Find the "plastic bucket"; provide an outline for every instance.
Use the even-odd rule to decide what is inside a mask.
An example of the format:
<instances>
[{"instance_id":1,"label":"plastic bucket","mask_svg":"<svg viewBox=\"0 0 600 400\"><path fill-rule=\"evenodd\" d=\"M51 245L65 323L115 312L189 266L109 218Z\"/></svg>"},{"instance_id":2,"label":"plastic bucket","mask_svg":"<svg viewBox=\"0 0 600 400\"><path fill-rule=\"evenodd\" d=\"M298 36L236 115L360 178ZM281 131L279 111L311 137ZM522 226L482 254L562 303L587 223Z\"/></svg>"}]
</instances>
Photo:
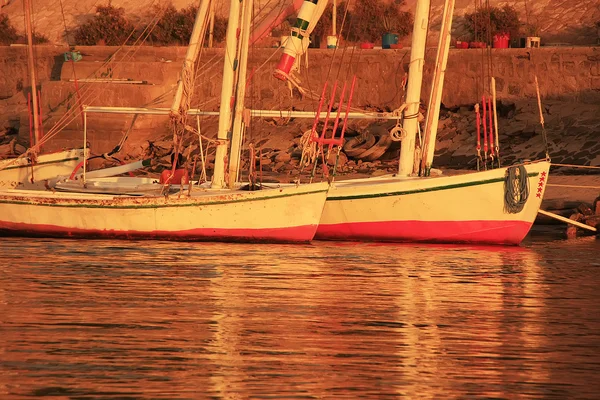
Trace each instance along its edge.
<instances>
[{"instance_id":1,"label":"plastic bucket","mask_svg":"<svg viewBox=\"0 0 600 400\"><path fill-rule=\"evenodd\" d=\"M474 41L469 43L469 48L486 48L486 46L485 42Z\"/></svg>"},{"instance_id":2,"label":"plastic bucket","mask_svg":"<svg viewBox=\"0 0 600 400\"><path fill-rule=\"evenodd\" d=\"M336 48L338 43L338 39L337 36L327 36L327 48L332 49Z\"/></svg>"},{"instance_id":3,"label":"plastic bucket","mask_svg":"<svg viewBox=\"0 0 600 400\"><path fill-rule=\"evenodd\" d=\"M497 34L493 36L493 48L508 48L509 46L509 42L510 36L507 34Z\"/></svg>"},{"instance_id":4,"label":"plastic bucket","mask_svg":"<svg viewBox=\"0 0 600 400\"><path fill-rule=\"evenodd\" d=\"M382 35L382 48L385 49L391 49L390 45L397 44L398 42L398 34L386 33Z\"/></svg>"}]
</instances>

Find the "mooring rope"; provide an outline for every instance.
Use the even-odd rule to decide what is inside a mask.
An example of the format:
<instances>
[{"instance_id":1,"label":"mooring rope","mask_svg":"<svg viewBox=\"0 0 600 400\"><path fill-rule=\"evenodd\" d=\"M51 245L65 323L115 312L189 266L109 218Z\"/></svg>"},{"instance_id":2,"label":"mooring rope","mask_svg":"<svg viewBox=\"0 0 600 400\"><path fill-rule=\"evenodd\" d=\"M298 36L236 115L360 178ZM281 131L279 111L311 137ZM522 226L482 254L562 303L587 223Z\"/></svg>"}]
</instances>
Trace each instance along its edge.
<instances>
[{"instance_id":1,"label":"mooring rope","mask_svg":"<svg viewBox=\"0 0 600 400\"><path fill-rule=\"evenodd\" d=\"M562 187L576 188L587 189L600 189L600 186L579 185L575 185L555 184L547 184L547 186Z\"/></svg>"},{"instance_id":2,"label":"mooring rope","mask_svg":"<svg viewBox=\"0 0 600 400\"><path fill-rule=\"evenodd\" d=\"M508 167L505 178L504 187L505 198L504 205L505 212L513 214L519 213L524 207L529 195L529 183L526 169L523 165Z\"/></svg>"},{"instance_id":3,"label":"mooring rope","mask_svg":"<svg viewBox=\"0 0 600 400\"><path fill-rule=\"evenodd\" d=\"M564 167L574 168L591 169L600 169L600 166L590 166L580 165L568 164L552 163L551 166Z\"/></svg>"}]
</instances>

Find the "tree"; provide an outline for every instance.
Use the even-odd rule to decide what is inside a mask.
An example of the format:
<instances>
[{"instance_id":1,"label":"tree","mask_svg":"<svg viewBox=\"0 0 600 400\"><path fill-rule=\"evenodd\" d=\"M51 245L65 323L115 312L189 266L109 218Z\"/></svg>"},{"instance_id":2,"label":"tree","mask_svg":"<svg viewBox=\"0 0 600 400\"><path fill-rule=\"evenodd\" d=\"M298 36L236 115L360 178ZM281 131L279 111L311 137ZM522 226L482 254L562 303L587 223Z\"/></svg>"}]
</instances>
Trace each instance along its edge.
<instances>
[{"instance_id":1,"label":"tree","mask_svg":"<svg viewBox=\"0 0 600 400\"><path fill-rule=\"evenodd\" d=\"M465 24L468 31L472 34L475 41L490 42L494 35L507 33L512 37L518 36L521 25L519 19L518 14L514 8L508 4L501 8L497 7L484 7L480 8L474 12L465 14Z\"/></svg>"},{"instance_id":2,"label":"tree","mask_svg":"<svg viewBox=\"0 0 600 400\"><path fill-rule=\"evenodd\" d=\"M169 45L173 44L182 45L187 45L189 42L198 10L197 6L191 5L179 11L178 12L172 4L167 6L161 17L152 30L150 37L152 43L156 44ZM216 16L213 34L216 42L222 41L225 38L227 19L222 17ZM160 7L156 5L154 9L155 14L161 12ZM207 41L209 32L207 28L205 41Z\"/></svg>"},{"instance_id":3,"label":"tree","mask_svg":"<svg viewBox=\"0 0 600 400\"><path fill-rule=\"evenodd\" d=\"M114 46L123 44L133 39L134 26L124 15L124 9L112 6L110 2L105 6L98 6L94 17L75 31L75 43L79 45L95 45L102 41L106 45Z\"/></svg>"},{"instance_id":4,"label":"tree","mask_svg":"<svg viewBox=\"0 0 600 400\"><path fill-rule=\"evenodd\" d=\"M349 19L348 28L348 40L353 41L367 41L374 42L381 41L383 33L395 33L402 37L406 36L412 31L413 18L410 12L401 11L400 7L404 4L404 0L397 0L391 3L387 3L381 0L357 0Z\"/></svg>"},{"instance_id":5,"label":"tree","mask_svg":"<svg viewBox=\"0 0 600 400\"><path fill-rule=\"evenodd\" d=\"M0 45L8 45L17 41L18 37L16 30L12 25L7 15L3 13L0 16Z\"/></svg>"}]
</instances>

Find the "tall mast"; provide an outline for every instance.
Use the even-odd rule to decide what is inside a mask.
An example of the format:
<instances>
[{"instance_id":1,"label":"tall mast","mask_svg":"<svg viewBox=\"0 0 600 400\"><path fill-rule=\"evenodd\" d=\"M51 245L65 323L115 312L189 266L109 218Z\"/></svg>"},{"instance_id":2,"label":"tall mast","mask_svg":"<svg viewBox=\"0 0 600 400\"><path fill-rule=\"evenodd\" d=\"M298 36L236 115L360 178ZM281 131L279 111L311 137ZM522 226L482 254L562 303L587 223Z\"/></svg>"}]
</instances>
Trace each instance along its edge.
<instances>
[{"instance_id":1,"label":"tall mast","mask_svg":"<svg viewBox=\"0 0 600 400\"><path fill-rule=\"evenodd\" d=\"M230 6L230 10L226 35L226 42L220 105L218 131L217 135L218 143L216 148L214 172L211 187L219 189L225 186L225 158L227 153L229 134L231 126L232 105L231 102L234 86L234 74L236 66L236 39L240 16L240 0L232 0Z\"/></svg>"},{"instance_id":2,"label":"tall mast","mask_svg":"<svg viewBox=\"0 0 600 400\"><path fill-rule=\"evenodd\" d=\"M198 10L186 54L175 96L171 108L171 116L177 116L181 115L182 111L181 107L182 103L189 104L193 83L186 80L193 78L194 67L198 57L203 39L202 34L205 31L208 11L210 6L211 0L203 0ZM184 87L188 83L187 91L184 92ZM184 100L183 96L185 92L187 96ZM184 108L183 112L187 112L187 107Z\"/></svg>"},{"instance_id":3,"label":"tall mast","mask_svg":"<svg viewBox=\"0 0 600 400\"><path fill-rule=\"evenodd\" d=\"M399 167L399 176L410 176L413 171L414 158L416 137L418 125L418 118L421 90L426 40L428 25L430 2L429 0L418 0L415 13L415 22L414 22L407 90L407 96L406 100L407 104L404 115L404 128L406 132L406 137L402 140Z\"/></svg>"},{"instance_id":4,"label":"tall mast","mask_svg":"<svg viewBox=\"0 0 600 400\"><path fill-rule=\"evenodd\" d=\"M337 0L333 0L332 9L332 35L335 36L337 35ZM336 41L336 45L337 47L337 43Z\"/></svg>"},{"instance_id":5,"label":"tall mast","mask_svg":"<svg viewBox=\"0 0 600 400\"><path fill-rule=\"evenodd\" d=\"M441 100L443 89L445 72L447 63L451 37L451 30L455 0L446 0L443 15L434 73L426 119L423 152L423 156L421 163L420 173L429 177L434 156L439 118Z\"/></svg>"},{"instance_id":6,"label":"tall mast","mask_svg":"<svg viewBox=\"0 0 600 400\"><path fill-rule=\"evenodd\" d=\"M245 0L242 9L242 14L241 39L240 44L241 50L240 55L237 87L235 105L235 113L233 121L233 125L230 154L229 167L229 175L228 184L231 189L237 181L239 170L243 125L243 120L242 115L244 110L244 106L249 47L249 40L252 16L253 0Z\"/></svg>"},{"instance_id":7,"label":"tall mast","mask_svg":"<svg viewBox=\"0 0 600 400\"><path fill-rule=\"evenodd\" d=\"M31 19L31 5L30 0L24 0L23 7L24 5L26 31L28 46L28 62L30 71L31 91L34 132L34 141L31 145L38 143L40 139L39 134L39 114L37 91L36 71L35 67L33 49L33 37Z\"/></svg>"}]
</instances>

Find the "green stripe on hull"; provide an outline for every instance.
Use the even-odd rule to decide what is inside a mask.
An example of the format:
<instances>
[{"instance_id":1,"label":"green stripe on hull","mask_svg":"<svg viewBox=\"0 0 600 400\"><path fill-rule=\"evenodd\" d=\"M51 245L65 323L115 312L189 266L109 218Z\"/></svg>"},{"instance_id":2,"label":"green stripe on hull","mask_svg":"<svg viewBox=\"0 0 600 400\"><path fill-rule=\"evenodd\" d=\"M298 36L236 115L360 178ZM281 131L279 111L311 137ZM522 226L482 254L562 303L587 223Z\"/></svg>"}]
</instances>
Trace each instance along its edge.
<instances>
[{"instance_id":1,"label":"green stripe on hull","mask_svg":"<svg viewBox=\"0 0 600 400\"><path fill-rule=\"evenodd\" d=\"M0 198L0 204L7 204L26 205L52 207L79 208L95 208L118 209L146 209L159 208L182 207L199 207L234 203L238 203L267 200L296 196L300 196L326 192L328 189L292 194L284 194L265 197L243 199L206 202L196 202L179 204L175 203L171 204L142 204L122 205L100 204L83 204L79 203L75 204L48 203L31 201L25 201L4 199ZM111 202L113 200L93 200L97 203ZM76 199L71 201L85 202L85 199ZM136 200L143 201L144 197L136 197ZM59 201L62 199L48 199L54 201Z\"/></svg>"},{"instance_id":2,"label":"green stripe on hull","mask_svg":"<svg viewBox=\"0 0 600 400\"><path fill-rule=\"evenodd\" d=\"M328 196L327 201L338 201L349 200L364 199L395 196L412 194L430 192L459 188L464 187L476 186L494 183L503 182L505 178L495 178L486 180L454 184L436 187L420 189L392 192L370 194L350 196ZM534 177L539 175L538 171L526 174L529 178Z\"/></svg>"}]
</instances>

